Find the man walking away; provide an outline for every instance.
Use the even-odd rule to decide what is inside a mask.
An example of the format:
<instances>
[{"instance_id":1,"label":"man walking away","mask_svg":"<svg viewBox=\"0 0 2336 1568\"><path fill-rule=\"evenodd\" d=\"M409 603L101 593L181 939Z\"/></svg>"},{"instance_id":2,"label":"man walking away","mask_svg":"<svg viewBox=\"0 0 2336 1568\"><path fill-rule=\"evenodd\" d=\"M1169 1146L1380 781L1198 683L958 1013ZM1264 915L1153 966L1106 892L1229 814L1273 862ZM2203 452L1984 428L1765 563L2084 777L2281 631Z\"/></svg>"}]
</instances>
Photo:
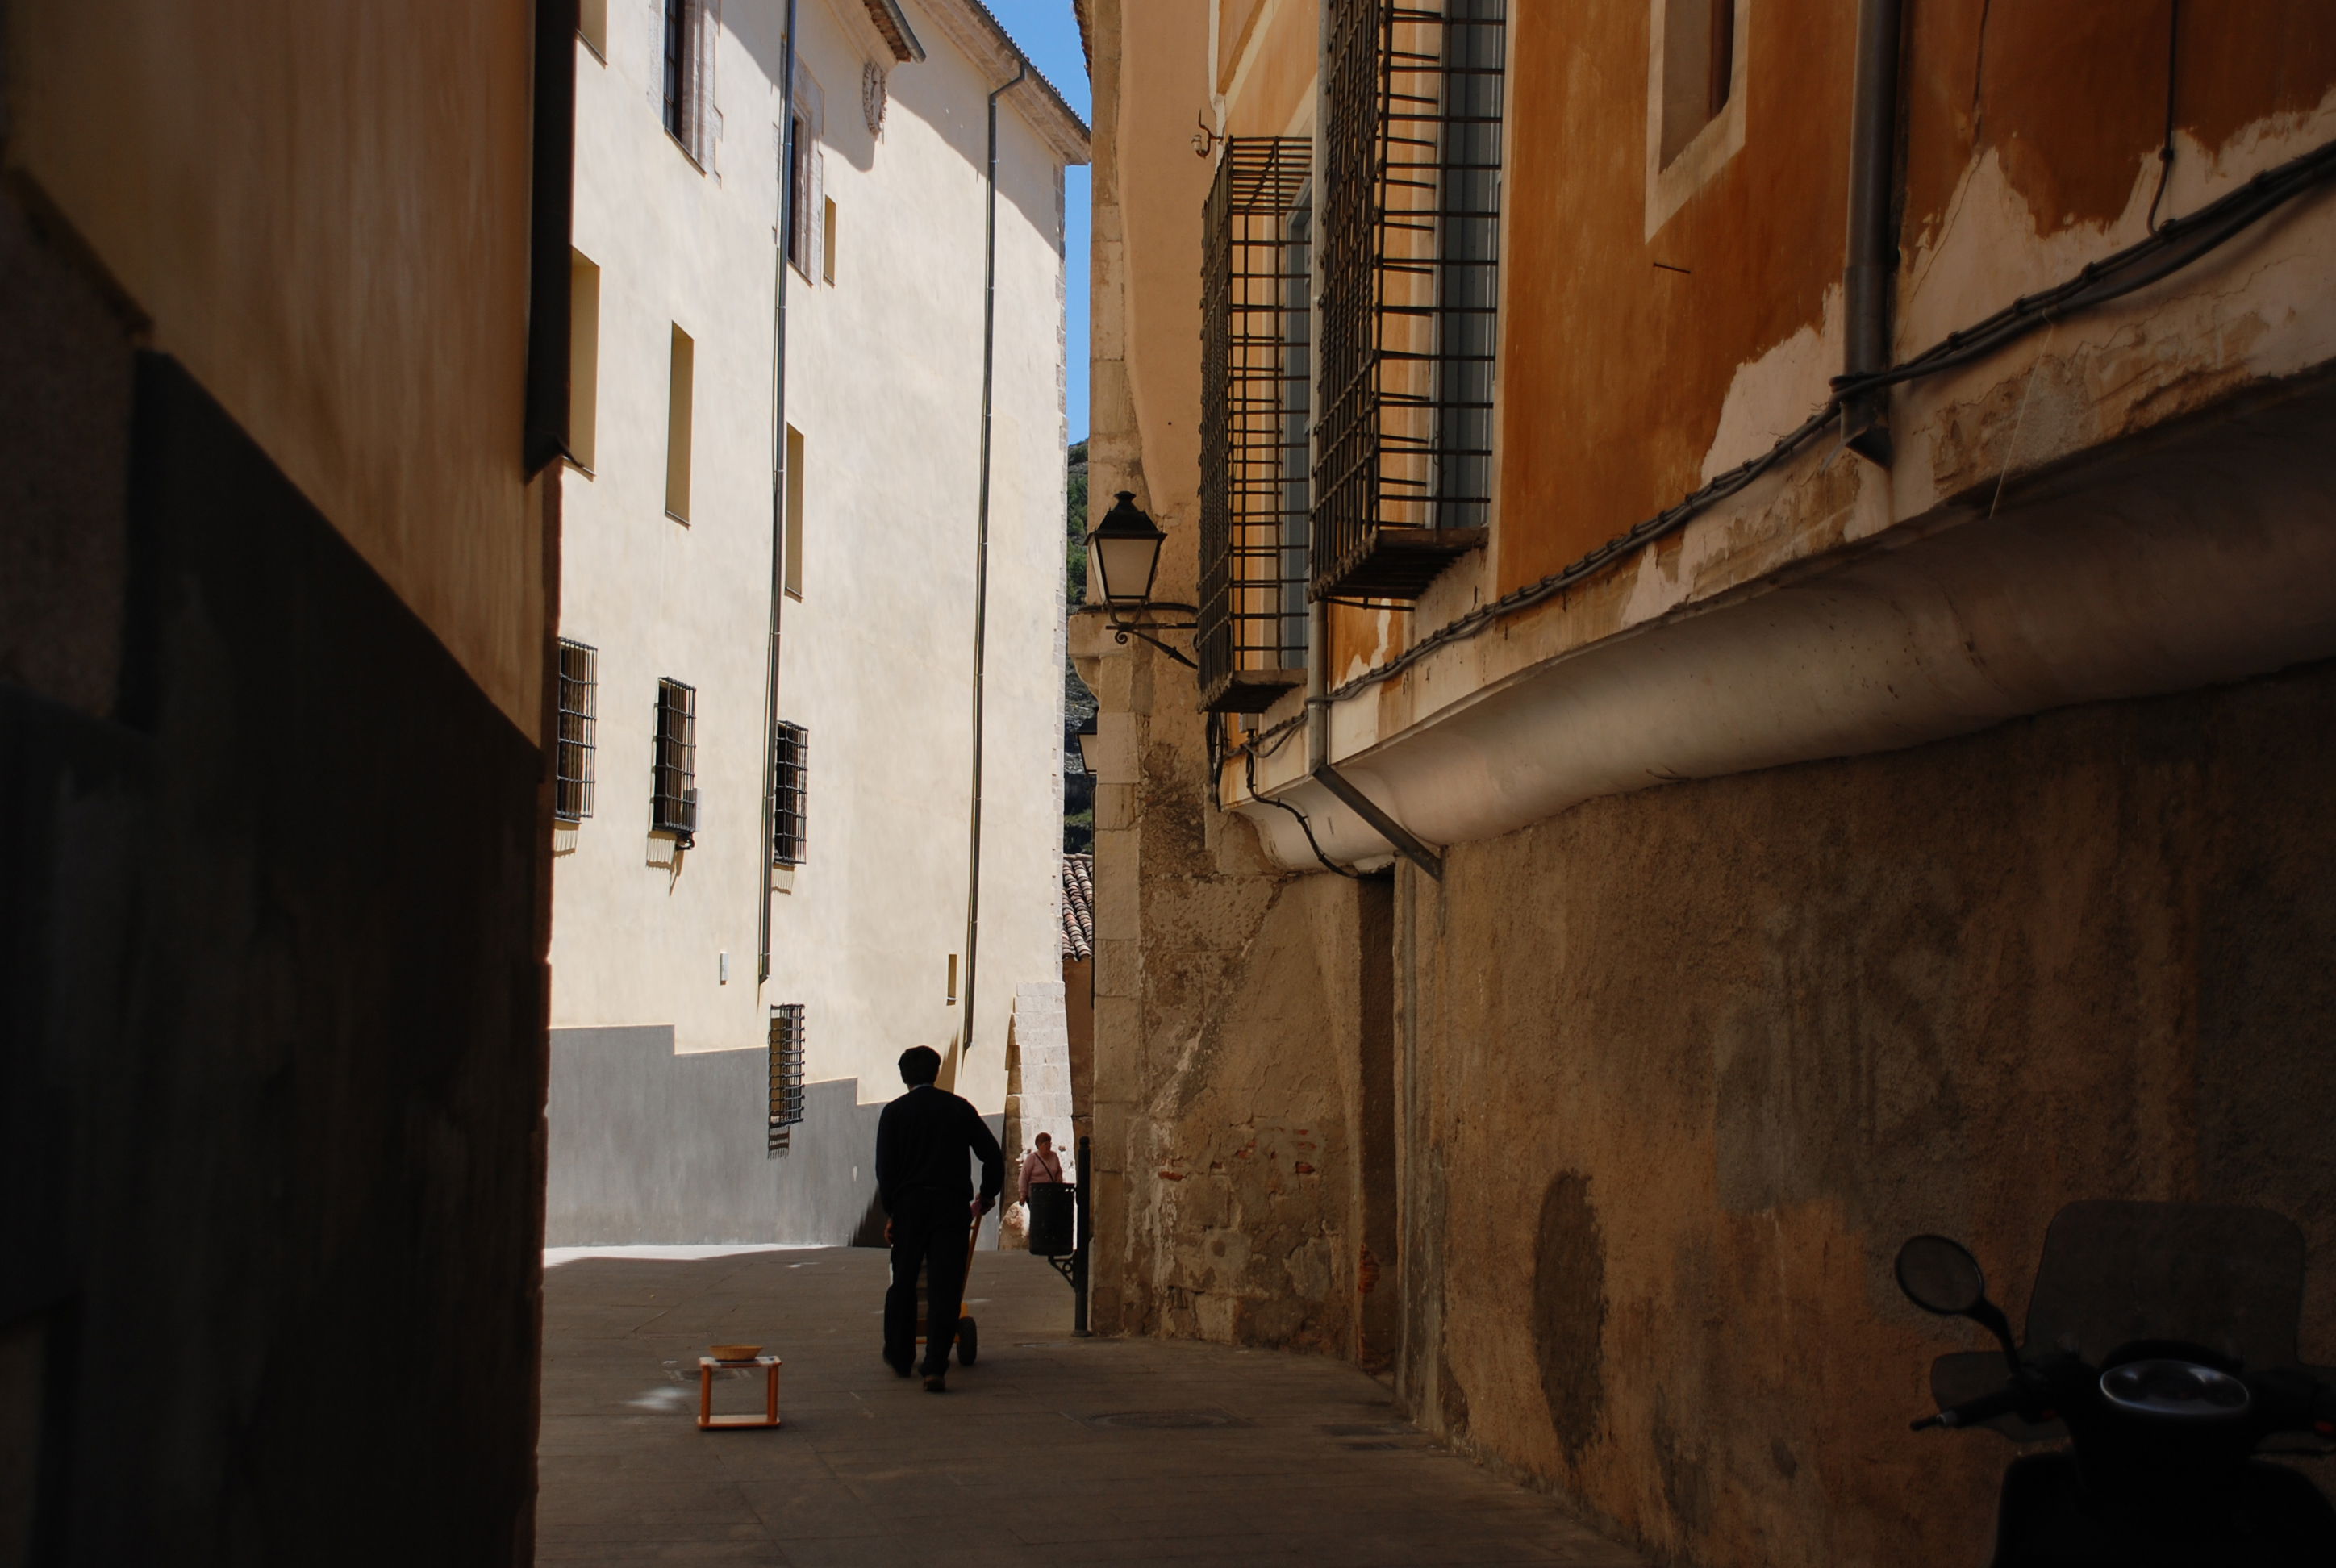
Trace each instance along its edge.
<instances>
[{"instance_id":1,"label":"man walking away","mask_svg":"<svg viewBox=\"0 0 2336 1568\"><path fill-rule=\"evenodd\" d=\"M968 1102L935 1086L941 1057L930 1047L915 1047L901 1054L898 1066L908 1091L889 1104L880 1116L875 1161L880 1200L889 1217L885 1233L891 1247L891 1280L884 1302L884 1359L900 1377L911 1376L916 1323L916 1285L920 1267L927 1280L927 1340L922 1385L929 1392L941 1392L960 1313L971 1224L987 1213L1003 1188L1003 1156L996 1137ZM980 1193L975 1196L968 1171L968 1154L979 1158L983 1171Z\"/></svg>"}]
</instances>

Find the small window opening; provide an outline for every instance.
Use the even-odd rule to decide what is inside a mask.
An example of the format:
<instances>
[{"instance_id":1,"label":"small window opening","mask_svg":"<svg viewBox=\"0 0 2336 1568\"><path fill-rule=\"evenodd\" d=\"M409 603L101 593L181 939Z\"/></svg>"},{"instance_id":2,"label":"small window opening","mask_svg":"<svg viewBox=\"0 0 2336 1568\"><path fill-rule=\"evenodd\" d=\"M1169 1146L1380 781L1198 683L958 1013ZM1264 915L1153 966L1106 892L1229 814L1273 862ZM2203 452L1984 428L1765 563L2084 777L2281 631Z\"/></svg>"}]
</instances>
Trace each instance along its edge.
<instances>
[{"instance_id":1,"label":"small window opening","mask_svg":"<svg viewBox=\"0 0 2336 1568\"><path fill-rule=\"evenodd\" d=\"M952 953L948 956L947 966L947 1003L953 1006L957 1004L959 998L959 955Z\"/></svg>"},{"instance_id":2,"label":"small window opening","mask_svg":"<svg viewBox=\"0 0 2336 1568\"><path fill-rule=\"evenodd\" d=\"M822 207L823 218L822 228L822 280L831 286L835 282L837 241L837 208L833 199L824 199Z\"/></svg>"},{"instance_id":3,"label":"small window opening","mask_svg":"<svg viewBox=\"0 0 2336 1568\"><path fill-rule=\"evenodd\" d=\"M698 794L694 782L695 723L695 688L669 678L659 680L653 757L652 833L672 833L679 848L692 848L697 820Z\"/></svg>"},{"instance_id":4,"label":"small window opening","mask_svg":"<svg viewBox=\"0 0 2336 1568\"><path fill-rule=\"evenodd\" d=\"M783 586L787 596L801 600L803 592L804 476L805 445L802 433L790 425L785 432L784 518Z\"/></svg>"},{"instance_id":5,"label":"small window opening","mask_svg":"<svg viewBox=\"0 0 2336 1568\"><path fill-rule=\"evenodd\" d=\"M569 444L573 463L589 474L596 467L598 340L599 322L600 269L579 252L571 252L571 312Z\"/></svg>"},{"instance_id":6,"label":"small window opening","mask_svg":"<svg viewBox=\"0 0 2336 1568\"><path fill-rule=\"evenodd\" d=\"M555 765L555 817L575 823L591 815L593 807L597 693L597 650L590 646L561 638L558 649L558 729Z\"/></svg>"},{"instance_id":7,"label":"small window opening","mask_svg":"<svg viewBox=\"0 0 2336 1568\"><path fill-rule=\"evenodd\" d=\"M807 728L800 725L782 722L774 728L774 742L773 864L796 866L805 861L807 842L806 816L809 743Z\"/></svg>"},{"instance_id":8,"label":"small window opening","mask_svg":"<svg viewBox=\"0 0 2336 1568\"><path fill-rule=\"evenodd\" d=\"M1736 45L1736 0L1665 0L1661 162L1667 167L1706 126L1724 111L1732 93Z\"/></svg>"},{"instance_id":9,"label":"small window opening","mask_svg":"<svg viewBox=\"0 0 2336 1568\"><path fill-rule=\"evenodd\" d=\"M803 1058L804 1055L804 1004L792 1003L771 1008L768 1037L768 1115L767 1153L774 1157L788 1152L792 1128L804 1120Z\"/></svg>"},{"instance_id":10,"label":"small window opening","mask_svg":"<svg viewBox=\"0 0 2336 1568\"><path fill-rule=\"evenodd\" d=\"M694 384L694 340L676 325L672 328L669 369L668 433L665 511L676 521L689 521Z\"/></svg>"}]
</instances>

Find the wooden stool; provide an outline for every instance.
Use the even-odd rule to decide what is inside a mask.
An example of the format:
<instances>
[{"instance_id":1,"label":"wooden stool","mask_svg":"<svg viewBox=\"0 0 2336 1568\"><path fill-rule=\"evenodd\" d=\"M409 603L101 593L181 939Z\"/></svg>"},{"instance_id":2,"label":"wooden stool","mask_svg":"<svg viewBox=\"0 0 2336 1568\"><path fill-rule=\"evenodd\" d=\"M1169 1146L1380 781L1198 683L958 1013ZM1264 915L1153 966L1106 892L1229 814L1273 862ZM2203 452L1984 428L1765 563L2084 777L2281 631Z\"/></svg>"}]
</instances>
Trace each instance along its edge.
<instances>
[{"instance_id":1,"label":"wooden stool","mask_svg":"<svg viewBox=\"0 0 2336 1568\"><path fill-rule=\"evenodd\" d=\"M700 1357L700 1406L696 1425L702 1429L720 1427L776 1428L783 1425L779 1412L779 1383L781 1358L764 1354L747 1361L722 1361L707 1357ZM716 1368L743 1368L749 1366L759 1367L766 1370L765 1409L762 1414L728 1414L717 1416L711 1412L712 1386Z\"/></svg>"}]
</instances>

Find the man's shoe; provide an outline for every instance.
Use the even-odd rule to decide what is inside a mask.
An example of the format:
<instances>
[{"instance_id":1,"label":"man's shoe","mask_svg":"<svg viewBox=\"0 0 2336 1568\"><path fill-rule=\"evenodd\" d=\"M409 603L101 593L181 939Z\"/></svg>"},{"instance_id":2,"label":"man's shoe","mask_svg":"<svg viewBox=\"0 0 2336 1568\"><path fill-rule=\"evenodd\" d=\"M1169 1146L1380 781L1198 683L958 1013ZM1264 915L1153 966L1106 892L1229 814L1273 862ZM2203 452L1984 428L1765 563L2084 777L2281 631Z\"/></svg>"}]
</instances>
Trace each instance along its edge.
<instances>
[{"instance_id":1,"label":"man's shoe","mask_svg":"<svg viewBox=\"0 0 2336 1568\"><path fill-rule=\"evenodd\" d=\"M885 1363L900 1378L905 1378L913 1375L912 1359L905 1358L896 1360L888 1354L883 1357Z\"/></svg>"},{"instance_id":2,"label":"man's shoe","mask_svg":"<svg viewBox=\"0 0 2336 1568\"><path fill-rule=\"evenodd\" d=\"M939 1393L947 1391L944 1374L938 1373L925 1375L923 1381L923 1388L926 1392Z\"/></svg>"}]
</instances>

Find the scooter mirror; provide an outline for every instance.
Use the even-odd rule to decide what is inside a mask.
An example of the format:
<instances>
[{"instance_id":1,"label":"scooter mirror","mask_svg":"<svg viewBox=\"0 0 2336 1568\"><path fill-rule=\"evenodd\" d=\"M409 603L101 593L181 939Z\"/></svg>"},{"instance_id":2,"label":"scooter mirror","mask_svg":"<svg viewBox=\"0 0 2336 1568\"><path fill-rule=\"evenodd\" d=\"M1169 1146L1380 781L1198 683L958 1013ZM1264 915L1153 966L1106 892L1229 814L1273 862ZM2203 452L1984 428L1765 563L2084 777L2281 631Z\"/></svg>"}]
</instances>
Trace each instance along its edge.
<instances>
[{"instance_id":1,"label":"scooter mirror","mask_svg":"<svg viewBox=\"0 0 2336 1568\"><path fill-rule=\"evenodd\" d=\"M1913 1303L1929 1312L1944 1316L1968 1316L1986 1300L1984 1277L1979 1262L1968 1249L1946 1237L1928 1234L1914 1236L1903 1245L1893 1266L1899 1288Z\"/></svg>"}]
</instances>

